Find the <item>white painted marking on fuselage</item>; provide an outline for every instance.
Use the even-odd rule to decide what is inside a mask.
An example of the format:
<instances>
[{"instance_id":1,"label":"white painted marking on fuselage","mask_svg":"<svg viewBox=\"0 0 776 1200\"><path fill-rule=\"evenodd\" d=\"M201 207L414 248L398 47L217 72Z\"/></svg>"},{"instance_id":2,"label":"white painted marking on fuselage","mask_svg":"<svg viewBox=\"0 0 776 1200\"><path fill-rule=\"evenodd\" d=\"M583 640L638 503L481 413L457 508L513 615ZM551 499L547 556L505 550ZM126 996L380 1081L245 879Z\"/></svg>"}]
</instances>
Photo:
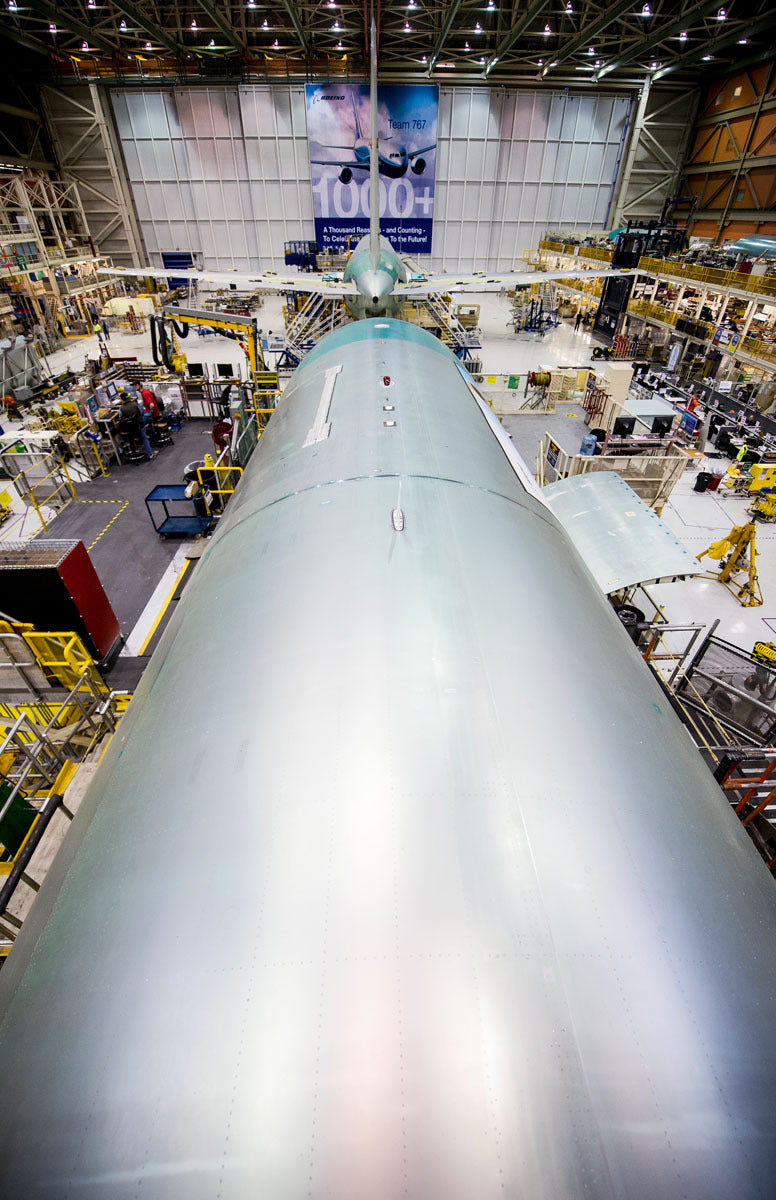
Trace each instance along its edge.
<instances>
[{"instance_id":1,"label":"white painted marking on fuselage","mask_svg":"<svg viewBox=\"0 0 776 1200\"><path fill-rule=\"evenodd\" d=\"M342 370L342 364L338 364L325 372L324 385L315 420L303 444L306 447L317 443L329 437L331 426L328 422L328 416L337 376Z\"/></svg>"}]
</instances>

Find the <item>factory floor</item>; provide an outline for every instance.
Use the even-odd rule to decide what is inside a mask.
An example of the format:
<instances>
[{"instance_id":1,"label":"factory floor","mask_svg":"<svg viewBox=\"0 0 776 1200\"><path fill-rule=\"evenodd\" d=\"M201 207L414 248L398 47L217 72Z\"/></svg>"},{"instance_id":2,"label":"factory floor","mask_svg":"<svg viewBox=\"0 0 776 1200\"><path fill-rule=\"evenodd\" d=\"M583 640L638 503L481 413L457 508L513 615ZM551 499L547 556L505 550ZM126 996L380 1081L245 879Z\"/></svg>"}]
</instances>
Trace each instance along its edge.
<instances>
[{"instance_id":1,"label":"factory floor","mask_svg":"<svg viewBox=\"0 0 776 1200\"><path fill-rule=\"evenodd\" d=\"M135 656L153 622L153 605L166 599L183 557L175 542L163 542L153 531L142 499L155 483L180 480L180 468L209 448L209 427L203 422L192 422L176 437L176 446L163 451L153 463L117 469L104 483L90 486L90 497L130 498L130 505L91 551ZM671 622L708 624L720 619L718 633L748 651L755 640L776 638L776 526L757 525L758 570L765 601L763 607L744 609L717 580L695 580L649 588ZM480 303L483 372L522 374L529 370L592 365L592 350L601 340L583 328L576 334L570 320L546 334L514 334L507 324L510 313L509 298L495 294L459 294L456 301ZM692 491L697 471L690 469L681 478L663 512L663 519L694 555L746 519L746 499ZM571 454L577 451L586 428L580 405L559 405L555 413L505 417L503 424L530 469L535 471L538 443L546 432ZM234 342L216 335L200 338L192 333L182 346L190 360L210 363L229 362L242 367L242 356ZM68 510L58 519L48 536L93 538L102 517ZM49 357L52 371L82 368L85 356L97 353L97 337L77 339ZM147 362L151 359L149 335L114 334L109 347L116 353L134 355ZM283 330L280 298L267 296L256 316L264 332ZM142 656L153 649L158 631Z\"/></svg>"}]
</instances>

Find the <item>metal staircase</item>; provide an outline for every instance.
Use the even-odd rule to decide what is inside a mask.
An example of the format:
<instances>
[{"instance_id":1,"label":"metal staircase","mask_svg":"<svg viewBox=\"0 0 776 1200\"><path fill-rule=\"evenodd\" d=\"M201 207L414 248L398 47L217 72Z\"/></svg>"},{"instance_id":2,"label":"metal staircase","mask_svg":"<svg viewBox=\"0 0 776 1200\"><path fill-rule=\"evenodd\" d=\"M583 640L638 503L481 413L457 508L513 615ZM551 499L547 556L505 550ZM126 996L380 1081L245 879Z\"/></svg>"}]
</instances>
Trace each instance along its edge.
<instances>
[{"instance_id":1,"label":"metal staircase","mask_svg":"<svg viewBox=\"0 0 776 1200\"><path fill-rule=\"evenodd\" d=\"M309 296L301 306L285 331L285 350L282 357L284 366L296 366L322 337L351 320L350 316L340 300L314 293Z\"/></svg>"},{"instance_id":2,"label":"metal staircase","mask_svg":"<svg viewBox=\"0 0 776 1200\"><path fill-rule=\"evenodd\" d=\"M465 357L468 351L480 348L481 344L479 331L466 329L452 312L439 294L430 294L423 302L423 306L430 316L433 322L440 330L441 340L459 357Z\"/></svg>"}]
</instances>

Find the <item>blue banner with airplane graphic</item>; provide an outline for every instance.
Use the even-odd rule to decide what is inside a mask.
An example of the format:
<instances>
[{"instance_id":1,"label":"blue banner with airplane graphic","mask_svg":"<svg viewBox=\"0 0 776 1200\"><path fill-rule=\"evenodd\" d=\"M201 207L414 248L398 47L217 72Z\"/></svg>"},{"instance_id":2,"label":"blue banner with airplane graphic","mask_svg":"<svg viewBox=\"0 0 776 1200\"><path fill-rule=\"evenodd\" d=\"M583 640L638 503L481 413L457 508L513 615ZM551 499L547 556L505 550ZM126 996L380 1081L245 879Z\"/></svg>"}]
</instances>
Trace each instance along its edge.
<instances>
[{"instance_id":1,"label":"blue banner with airplane graphic","mask_svg":"<svg viewBox=\"0 0 776 1200\"><path fill-rule=\"evenodd\" d=\"M306 84L306 96L316 240L320 249L336 250L346 245L348 237L360 237L368 232L370 194L369 165L370 98L368 85L333 84ZM378 85L378 140L381 232L398 251L411 255L431 253L438 104L438 85Z\"/></svg>"}]
</instances>

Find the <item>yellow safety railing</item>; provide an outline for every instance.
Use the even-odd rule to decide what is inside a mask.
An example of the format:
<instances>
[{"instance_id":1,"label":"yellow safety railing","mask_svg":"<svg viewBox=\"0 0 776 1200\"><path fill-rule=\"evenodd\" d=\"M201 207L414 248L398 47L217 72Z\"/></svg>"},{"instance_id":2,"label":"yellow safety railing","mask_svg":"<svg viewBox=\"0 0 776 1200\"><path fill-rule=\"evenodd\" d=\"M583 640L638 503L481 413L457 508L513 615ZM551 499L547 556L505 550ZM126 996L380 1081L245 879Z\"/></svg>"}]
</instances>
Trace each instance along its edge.
<instances>
[{"instance_id":1,"label":"yellow safety railing","mask_svg":"<svg viewBox=\"0 0 776 1200\"><path fill-rule=\"evenodd\" d=\"M197 478L205 504L209 513L222 511L226 504L227 500L233 493L244 471L241 467L232 465L211 465L206 462L205 466L197 469ZM217 503L213 502L213 497L219 497ZM214 482L219 485L214 487Z\"/></svg>"},{"instance_id":2,"label":"yellow safety railing","mask_svg":"<svg viewBox=\"0 0 776 1200\"><path fill-rule=\"evenodd\" d=\"M776 297L776 278L760 276L738 271L707 267L694 264L687 264L671 259L659 259L643 256L639 260L638 269L651 274L702 283L711 288L732 288L755 295L759 294L768 297Z\"/></svg>"},{"instance_id":3,"label":"yellow safety railing","mask_svg":"<svg viewBox=\"0 0 776 1200\"><path fill-rule=\"evenodd\" d=\"M63 460L54 455L47 455L55 465L45 475L30 483L25 472L21 471L10 481L20 497L28 500L34 509L43 529L48 531L48 524L41 511L41 503L52 507L52 501L62 493L67 497L65 503L78 499L74 486ZM48 480L58 480L57 485L46 490L45 497L36 496L36 492L44 486Z\"/></svg>"},{"instance_id":4,"label":"yellow safety railing","mask_svg":"<svg viewBox=\"0 0 776 1200\"><path fill-rule=\"evenodd\" d=\"M539 243L539 249L552 253L561 254L572 257L592 259L598 261L611 262L614 251L605 247L587 246L557 242L542 238Z\"/></svg>"}]
</instances>

